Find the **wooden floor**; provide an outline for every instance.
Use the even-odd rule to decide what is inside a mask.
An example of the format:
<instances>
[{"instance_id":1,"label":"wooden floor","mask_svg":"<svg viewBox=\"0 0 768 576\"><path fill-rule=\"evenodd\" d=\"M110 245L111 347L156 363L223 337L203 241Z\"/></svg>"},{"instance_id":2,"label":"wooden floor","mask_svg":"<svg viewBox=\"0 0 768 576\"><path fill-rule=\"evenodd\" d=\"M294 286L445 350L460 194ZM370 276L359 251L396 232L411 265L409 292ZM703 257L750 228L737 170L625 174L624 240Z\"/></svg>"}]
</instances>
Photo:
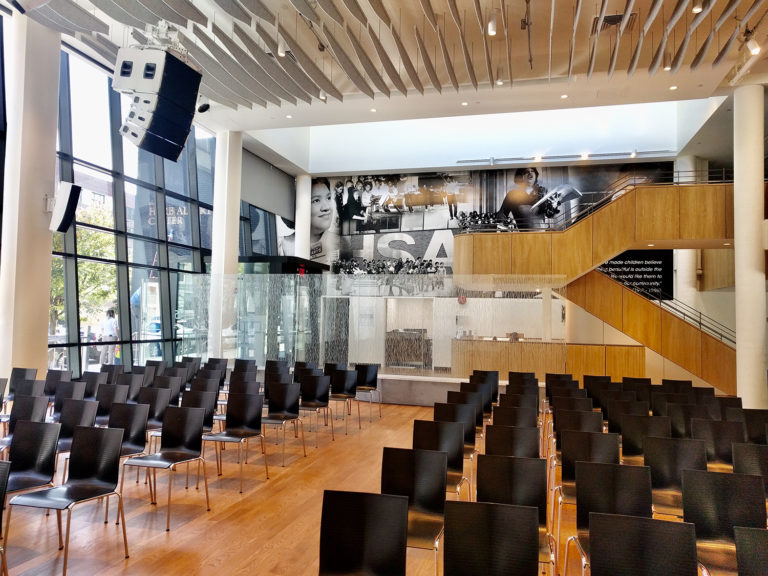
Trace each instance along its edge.
<instances>
[{"instance_id":1,"label":"wooden floor","mask_svg":"<svg viewBox=\"0 0 768 576\"><path fill-rule=\"evenodd\" d=\"M236 448L232 444L224 453L224 475L217 477L212 444L207 451L211 511L206 513L204 490L195 490L193 476L189 490L184 489L185 473L177 471L174 481L170 532L166 532L167 473L158 473L158 506L149 504L147 487L132 474L126 477L124 494L130 559L124 559L121 528L114 523L116 500L110 503L110 524L104 524L104 504L84 503L73 511L68 570L70 574L155 574L189 576L199 574L310 575L318 572L319 528L323 489L380 492L382 446L410 448L413 419L431 419L431 408L384 405L381 421L374 409L373 422L368 422L368 405L362 403L362 430L357 429L356 410L346 437L342 420L336 420L336 441L331 443L329 430L320 426L319 448L315 448L315 433L306 429L307 457L302 457L300 441L287 434L286 467L281 468L280 446L275 446L275 430L268 431L269 480L265 480L263 461L256 442L251 448L245 471L244 493L240 494ZM11 575L61 574L63 554L57 548L56 517L37 510L14 507L7 543L7 557ZM408 548L408 576L434 575L433 552Z\"/></svg>"}]
</instances>

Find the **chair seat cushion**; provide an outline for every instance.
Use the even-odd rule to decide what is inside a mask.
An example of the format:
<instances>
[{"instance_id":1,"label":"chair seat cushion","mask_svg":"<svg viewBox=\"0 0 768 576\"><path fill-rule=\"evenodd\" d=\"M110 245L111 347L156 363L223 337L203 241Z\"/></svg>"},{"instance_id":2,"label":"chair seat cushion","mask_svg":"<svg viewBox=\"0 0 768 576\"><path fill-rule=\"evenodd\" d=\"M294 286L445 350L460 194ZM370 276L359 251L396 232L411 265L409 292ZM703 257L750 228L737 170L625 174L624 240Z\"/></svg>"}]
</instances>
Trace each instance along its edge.
<instances>
[{"instance_id":1,"label":"chair seat cushion","mask_svg":"<svg viewBox=\"0 0 768 576\"><path fill-rule=\"evenodd\" d=\"M267 424L282 424L285 422L298 419L298 416L293 414L268 414L267 417L262 420L262 423Z\"/></svg>"},{"instance_id":2,"label":"chair seat cushion","mask_svg":"<svg viewBox=\"0 0 768 576\"><path fill-rule=\"evenodd\" d=\"M40 491L27 493L16 496L9 503L13 505L61 510L67 509L73 504L100 497L113 493L115 488L115 484L109 484L93 481L79 483L73 483Z\"/></svg>"},{"instance_id":3,"label":"chair seat cushion","mask_svg":"<svg viewBox=\"0 0 768 576\"><path fill-rule=\"evenodd\" d=\"M416 548L431 549L435 548L435 539L443 532L444 519L443 515L421 511L409 508L408 519L407 546Z\"/></svg>"},{"instance_id":4,"label":"chair seat cushion","mask_svg":"<svg viewBox=\"0 0 768 576\"><path fill-rule=\"evenodd\" d=\"M734 576L738 573L736 551L734 542L726 539L697 539L697 553L698 559L711 573L722 575L733 574Z\"/></svg>"},{"instance_id":5,"label":"chair seat cushion","mask_svg":"<svg viewBox=\"0 0 768 576\"><path fill-rule=\"evenodd\" d=\"M324 408L328 407L328 403L324 402L316 401L309 401L301 403L300 409L307 409L314 410L320 408Z\"/></svg>"},{"instance_id":6,"label":"chair seat cushion","mask_svg":"<svg viewBox=\"0 0 768 576\"><path fill-rule=\"evenodd\" d=\"M670 489L654 489L652 494L654 513L679 517L683 517L682 504L682 494L680 490Z\"/></svg>"},{"instance_id":7,"label":"chair seat cushion","mask_svg":"<svg viewBox=\"0 0 768 576\"><path fill-rule=\"evenodd\" d=\"M123 464L127 466L140 466L152 468L169 468L177 464L194 460L200 457L199 453L183 451L178 451L164 450L156 453L129 459Z\"/></svg>"},{"instance_id":8,"label":"chair seat cushion","mask_svg":"<svg viewBox=\"0 0 768 576\"><path fill-rule=\"evenodd\" d=\"M52 481L51 477L36 473L32 471L28 471L26 472L15 472L10 475L8 480L7 489L8 493L49 485Z\"/></svg>"},{"instance_id":9,"label":"chair seat cushion","mask_svg":"<svg viewBox=\"0 0 768 576\"><path fill-rule=\"evenodd\" d=\"M240 442L246 439L261 436L259 431L239 429L233 429L218 433L204 435L203 439L206 441L225 442Z\"/></svg>"}]
</instances>

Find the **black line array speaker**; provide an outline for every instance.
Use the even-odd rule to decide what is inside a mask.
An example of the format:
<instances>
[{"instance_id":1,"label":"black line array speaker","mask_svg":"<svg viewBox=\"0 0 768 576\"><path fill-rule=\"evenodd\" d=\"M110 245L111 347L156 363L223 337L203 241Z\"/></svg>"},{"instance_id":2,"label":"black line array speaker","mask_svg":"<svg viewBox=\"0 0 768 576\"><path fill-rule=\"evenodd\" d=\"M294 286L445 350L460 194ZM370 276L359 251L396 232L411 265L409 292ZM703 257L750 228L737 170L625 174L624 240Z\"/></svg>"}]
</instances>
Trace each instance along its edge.
<instances>
[{"instance_id":1,"label":"black line array speaker","mask_svg":"<svg viewBox=\"0 0 768 576\"><path fill-rule=\"evenodd\" d=\"M181 54L171 49L152 47L132 48L121 48L118 52L112 88L120 92L132 96L131 107L120 130L121 135L142 149L174 161L180 156L189 134L194 116L201 76L200 72L184 61Z\"/></svg>"},{"instance_id":2,"label":"black line array speaker","mask_svg":"<svg viewBox=\"0 0 768 576\"><path fill-rule=\"evenodd\" d=\"M72 183L61 181L55 193L54 205L51 217L49 228L52 232L66 232L74 220L81 190L81 187Z\"/></svg>"}]
</instances>

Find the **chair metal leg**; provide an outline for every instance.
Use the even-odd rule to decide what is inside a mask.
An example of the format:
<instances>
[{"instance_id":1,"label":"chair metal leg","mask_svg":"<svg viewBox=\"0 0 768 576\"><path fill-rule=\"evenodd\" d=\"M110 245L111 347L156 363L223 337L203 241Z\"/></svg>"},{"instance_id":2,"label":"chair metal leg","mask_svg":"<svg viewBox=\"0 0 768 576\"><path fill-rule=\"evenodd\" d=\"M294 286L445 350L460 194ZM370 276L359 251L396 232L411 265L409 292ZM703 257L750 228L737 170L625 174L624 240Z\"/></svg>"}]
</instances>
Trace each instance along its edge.
<instances>
[{"instance_id":1,"label":"chair metal leg","mask_svg":"<svg viewBox=\"0 0 768 576\"><path fill-rule=\"evenodd\" d=\"M123 502L121 494L117 494L118 498L118 519L122 518L122 527L124 543L125 554L125 558L129 558L127 539L126 523L125 520Z\"/></svg>"},{"instance_id":2,"label":"chair metal leg","mask_svg":"<svg viewBox=\"0 0 768 576\"><path fill-rule=\"evenodd\" d=\"M105 496L105 518L104 523L106 524L108 523L109 507L109 496Z\"/></svg>"},{"instance_id":3,"label":"chair metal leg","mask_svg":"<svg viewBox=\"0 0 768 576\"><path fill-rule=\"evenodd\" d=\"M268 469L267 456L265 449L265 441L263 436L260 436L262 448L262 453L264 457L265 467L266 479L269 479L268 473ZM247 448L247 443L246 445L246 450Z\"/></svg>"},{"instance_id":4,"label":"chair metal leg","mask_svg":"<svg viewBox=\"0 0 768 576\"><path fill-rule=\"evenodd\" d=\"M171 503L171 495L173 479L174 467L173 465L169 470L169 484L168 491L167 514L167 524L166 531L170 531L170 525Z\"/></svg>"},{"instance_id":5,"label":"chair metal leg","mask_svg":"<svg viewBox=\"0 0 768 576\"><path fill-rule=\"evenodd\" d=\"M303 422L299 417L298 422L301 428L302 442L304 454L304 457L307 457L306 448L304 434Z\"/></svg>"},{"instance_id":6,"label":"chair metal leg","mask_svg":"<svg viewBox=\"0 0 768 576\"><path fill-rule=\"evenodd\" d=\"M205 464L205 460L202 460L202 466L204 482L205 491L206 497L206 501L207 511L210 511L209 493L208 489L207 476Z\"/></svg>"},{"instance_id":7,"label":"chair metal leg","mask_svg":"<svg viewBox=\"0 0 768 576\"><path fill-rule=\"evenodd\" d=\"M58 529L59 545L59 550L62 550L64 548L64 544L62 540L62 532L61 515L61 511L57 509L57 525Z\"/></svg>"},{"instance_id":8,"label":"chair metal leg","mask_svg":"<svg viewBox=\"0 0 768 576\"><path fill-rule=\"evenodd\" d=\"M3 576L9 576L9 575L6 556L4 547L0 546L0 559L2 563L2 572Z\"/></svg>"},{"instance_id":9,"label":"chair metal leg","mask_svg":"<svg viewBox=\"0 0 768 576\"><path fill-rule=\"evenodd\" d=\"M70 531L71 519L71 507L67 509L67 514L66 537L64 547L63 570L63 576L66 576L68 556L68 551ZM59 513L59 519L60 517L60 511L56 511Z\"/></svg>"},{"instance_id":10,"label":"chair metal leg","mask_svg":"<svg viewBox=\"0 0 768 576\"><path fill-rule=\"evenodd\" d=\"M238 444L238 457L240 469L240 493L243 494L243 468L244 462L242 456L242 449L243 441Z\"/></svg>"},{"instance_id":11,"label":"chair metal leg","mask_svg":"<svg viewBox=\"0 0 768 576\"><path fill-rule=\"evenodd\" d=\"M335 441L334 427L333 420L333 413L331 408L330 407L330 403L327 408L325 413L326 419L326 425L328 421L329 418L330 420L331 429L332 435L332 441Z\"/></svg>"},{"instance_id":12,"label":"chair metal leg","mask_svg":"<svg viewBox=\"0 0 768 576\"><path fill-rule=\"evenodd\" d=\"M285 426L286 422L284 420L282 424L283 433L283 437L282 456L282 467L286 466L285 465Z\"/></svg>"}]
</instances>

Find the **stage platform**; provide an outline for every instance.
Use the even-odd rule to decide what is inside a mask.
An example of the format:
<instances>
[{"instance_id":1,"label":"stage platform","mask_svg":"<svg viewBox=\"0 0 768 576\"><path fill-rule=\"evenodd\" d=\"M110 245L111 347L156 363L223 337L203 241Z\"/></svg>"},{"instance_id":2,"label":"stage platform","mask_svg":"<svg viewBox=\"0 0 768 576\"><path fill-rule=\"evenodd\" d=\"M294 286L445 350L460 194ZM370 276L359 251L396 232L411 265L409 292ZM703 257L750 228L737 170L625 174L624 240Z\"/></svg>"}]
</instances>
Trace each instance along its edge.
<instances>
[{"instance_id":1,"label":"stage platform","mask_svg":"<svg viewBox=\"0 0 768 576\"><path fill-rule=\"evenodd\" d=\"M459 391L461 382L469 379L448 376L434 375L423 376L411 375L380 374L378 378L378 388L381 390L382 403L421 406L431 406L437 402L445 402L447 391ZM499 393L503 394L506 388L507 381L499 381ZM361 395L361 400L367 400L367 395Z\"/></svg>"}]
</instances>

